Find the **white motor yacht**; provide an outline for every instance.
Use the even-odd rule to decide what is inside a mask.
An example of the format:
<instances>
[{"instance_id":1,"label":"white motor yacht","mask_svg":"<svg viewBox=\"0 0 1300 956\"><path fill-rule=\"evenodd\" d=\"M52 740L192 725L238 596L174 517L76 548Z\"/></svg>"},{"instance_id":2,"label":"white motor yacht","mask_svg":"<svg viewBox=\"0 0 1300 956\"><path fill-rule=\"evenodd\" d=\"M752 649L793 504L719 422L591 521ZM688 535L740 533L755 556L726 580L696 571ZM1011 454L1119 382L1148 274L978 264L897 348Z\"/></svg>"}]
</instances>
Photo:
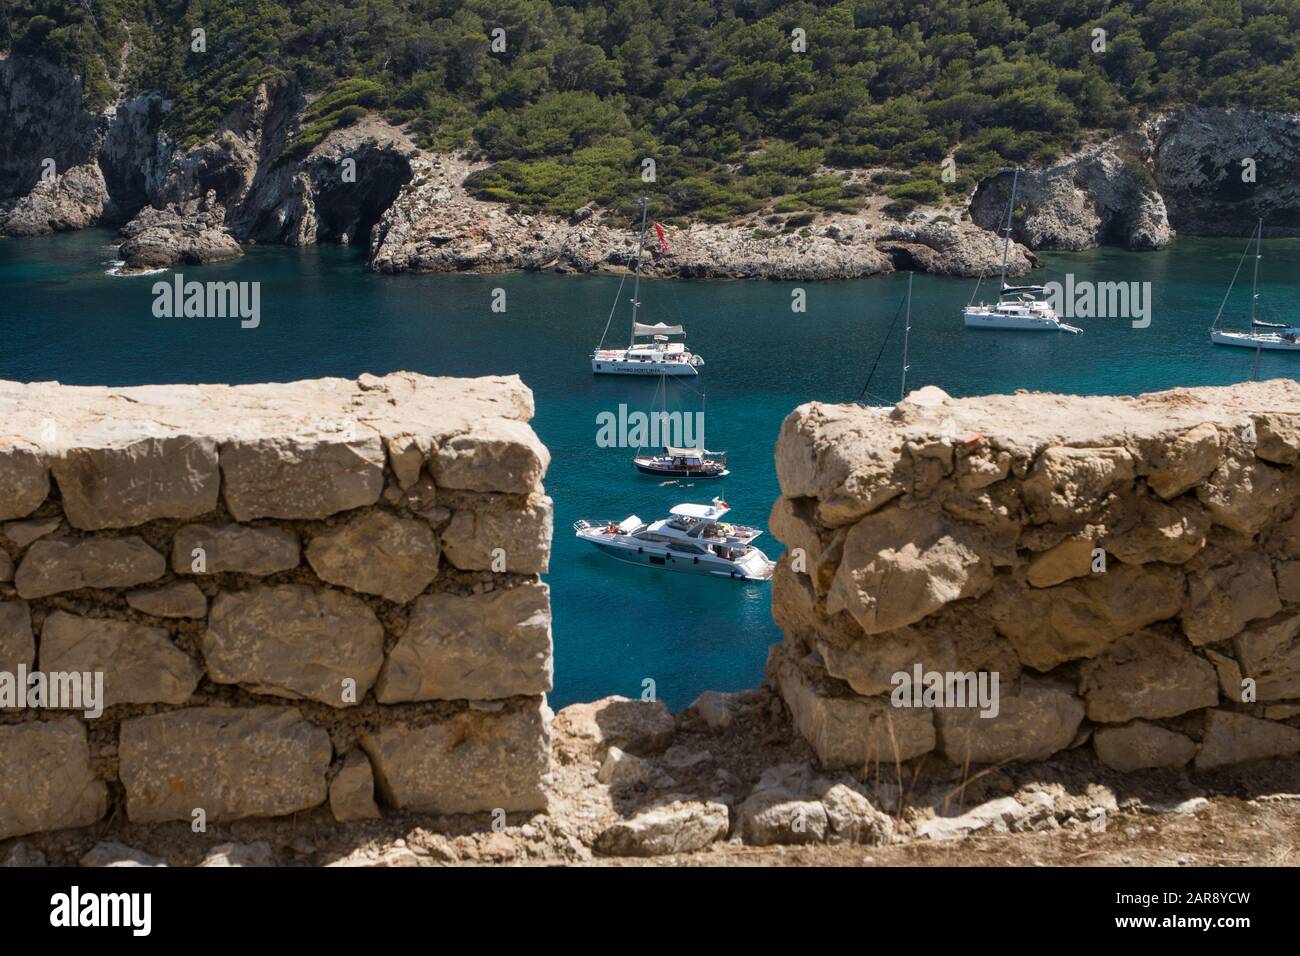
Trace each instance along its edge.
<instances>
[{"instance_id":1,"label":"white motor yacht","mask_svg":"<svg viewBox=\"0 0 1300 956\"><path fill-rule=\"evenodd\" d=\"M648 198L644 197L640 201L643 213L636 260L634 288L632 299L631 334L627 348L604 348L604 342L609 330L609 320L600 344L591 355L592 372L598 374L695 376L704 364L703 358L688 351L685 344L683 325L649 324L639 322L639 288L648 212ZM610 322L615 313L611 309Z\"/></svg>"},{"instance_id":2,"label":"white motor yacht","mask_svg":"<svg viewBox=\"0 0 1300 956\"><path fill-rule=\"evenodd\" d=\"M674 571L742 580L769 581L776 564L751 543L762 533L759 529L725 523L721 520L730 510L726 502L715 497L710 505L683 503L672 508L669 517L647 523L634 514L618 523L580 520L574 523L575 536L609 555L630 563Z\"/></svg>"}]
</instances>

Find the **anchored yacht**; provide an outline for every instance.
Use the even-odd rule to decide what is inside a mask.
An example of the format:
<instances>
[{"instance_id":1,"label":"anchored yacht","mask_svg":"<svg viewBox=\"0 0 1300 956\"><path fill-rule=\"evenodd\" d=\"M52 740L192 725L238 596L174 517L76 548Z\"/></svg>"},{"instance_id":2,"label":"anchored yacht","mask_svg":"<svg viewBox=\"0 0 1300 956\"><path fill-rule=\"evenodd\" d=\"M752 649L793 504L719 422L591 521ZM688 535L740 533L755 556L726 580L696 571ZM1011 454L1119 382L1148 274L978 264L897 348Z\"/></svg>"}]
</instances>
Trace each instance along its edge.
<instances>
[{"instance_id":1,"label":"anchored yacht","mask_svg":"<svg viewBox=\"0 0 1300 956\"><path fill-rule=\"evenodd\" d=\"M662 454L635 456L632 463L641 473L659 477L686 478L720 478L730 475L726 460L726 452L717 452L700 449L680 448L665 445Z\"/></svg>"},{"instance_id":2,"label":"anchored yacht","mask_svg":"<svg viewBox=\"0 0 1300 956\"><path fill-rule=\"evenodd\" d=\"M1260 297L1259 290L1259 264L1261 259L1262 231L1262 217L1252 238L1255 242L1255 260L1251 302L1250 330L1219 330L1218 324L1249 249L1248 243L1228 288L1211 328L1211 341L1216 344L1243 347L1259 350L1300 351L1300 326L1264 321L1258 317Z\"/></svg>"},{"instance_id":3,"label":"anchored yacht","mask_svg":"<svg viewBox=\"0 0 1300 956\"><path fill-rule=\"evenodd\" d=\"M730 510L726 502L715 497L710 505L683 503L672 508L669 517L646 523L634 514L618 523L580 520L574 523L575 536L609 555L625 562L674 571L742 580L769 581L776 564L751 543L762 533L759 529L725 523L721 520Z\"/></svg>"},{"instance_id":4,"label":"anchored yacht","mask_svg":"<svg viewBox=\"0 0 1300 956\"><path fill-rule=\"evenodd\" d=\"M593 374L696 376L704 363L703 358L688 351L685 344L683 325L649 324L638 322L639 303L639 288L648 212L648 198L644 197L640 201L642 208L642 219L637 252L632 307L631 334L627 348L605 348L604 344L614 313L612 309L600 343L591 356ZM666 252L667 247L661 228L657 226Z\"/></svg>"},{"instance_id":5,"label":"anchored yacht","mask_svg":"<svg viewBox=\"0 0 1300 956\"><path fill-rule=\"evenodd\" d=\"M1013 182L1004 231L1004 249L1002 258L999 296L996 303L974 305L973 300L963 311L965 327L996 330L1033 331L1057 331L1079 334L1083 329L1061 322L1052 304L1039 296L1045 295L1045 287L1036 285L1026 286L1008 286L1006 282L1007 259L1012 228L1012 218L1018 183L1018 168L1013 175Z\"/></svg>"}]
</instances>

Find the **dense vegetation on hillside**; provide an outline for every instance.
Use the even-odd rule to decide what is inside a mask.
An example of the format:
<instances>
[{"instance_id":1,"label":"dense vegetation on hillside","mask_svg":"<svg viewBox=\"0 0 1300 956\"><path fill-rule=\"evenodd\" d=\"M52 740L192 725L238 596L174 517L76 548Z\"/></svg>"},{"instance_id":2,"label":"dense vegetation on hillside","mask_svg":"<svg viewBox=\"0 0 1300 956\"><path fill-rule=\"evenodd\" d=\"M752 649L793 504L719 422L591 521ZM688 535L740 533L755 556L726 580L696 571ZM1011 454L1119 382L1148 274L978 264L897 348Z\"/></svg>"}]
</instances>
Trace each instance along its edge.
<instances>
[{"instance_id":1,"label":"dense vegetation on hillside","mask_svg":"<svg viewBox=\"0 0 1300 956\"><path fill-rule=\"evenodd\" d=\"M1079 145L1087 130L1119 128L1145 109L1188 102L1300 111L1300 0L823 0L284 0L8 0L0 9L0 49L44 56L75 68L92 103L108 102L119 88L160 90L173 99L172 134L185 141L208 135L264 78L291 74L314 99L294 149L304 153L334 128L375 109L406 125L422 144L443 148L473 145L496 163L473 182L483 196L564 213L590 201L625 206L640 192L650 192L661 217L684 213L711 219L730 218L778 198L778 210L805 220L818 209L853 207L867 190L884 189L901 209L970 188L977 177L1006 162L1041 164ZM869 181L848 184L836 169L877 169ZM957 179L944 183L939 164L955 155ZM655 182L640 180L645 156L656 159ZM196 29L205 30L206 52L191 49ZM493 50L493 30L504 30L504 50ZM1098 29L1105 31L1105 52L1095 50Z\"/></svg>"}]
</instances>

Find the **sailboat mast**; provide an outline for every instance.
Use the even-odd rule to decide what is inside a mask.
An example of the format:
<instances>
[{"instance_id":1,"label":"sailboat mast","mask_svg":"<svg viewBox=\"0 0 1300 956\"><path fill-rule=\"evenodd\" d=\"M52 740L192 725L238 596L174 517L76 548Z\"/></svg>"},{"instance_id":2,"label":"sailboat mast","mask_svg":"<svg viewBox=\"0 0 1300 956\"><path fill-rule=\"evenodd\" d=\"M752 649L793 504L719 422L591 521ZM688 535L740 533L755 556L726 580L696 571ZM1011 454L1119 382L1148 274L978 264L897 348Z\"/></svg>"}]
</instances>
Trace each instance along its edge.
<instances>
[{"instance_id":1,"label":"sailboat mast","mask_svg":"<svg viewBox=\"0 0 1300 956\"><path fill-rule=\"evenodd\" d=\"M1262 256L1261 252L1262 234L1262 217L1257 224L1256 251L1252 288L1251 311L1251 316L1252 330L1256 319L1258 292L1258 277L1260 260Z\"/></svg>"},{"instance_id":2,"label":"sailboat mast","mask_svg":"<svg viewBox=\"0 0 1300 956\"><path fill-rule=\"evenodd\" d=\"M1007 265L1014 207L1018 184L1018 168L1013 171L1013 182L1010 199L1008 205L1006 223L1004 233L1004 248L1002 257L999 293L999 300L1003 296L1006 285L1006 279Z\"/></svg>"},{"instance_id":3,"label":"sailboat mast","mask_svg":"<svg viewBox=\"0 0 1300 956\"><path fill-rule=\"evenodd\" d=\"M632 300L632 325L629 348L633 347L635 343L635 330L638 318L639 302L639 282L641 274L643 253L648 211L648 197L642 197L640 201L642 208L642 216L636 261L634 288Z\"/></svg>"},{"instance_id":4,"label":"sailboat mast","mask_svg":"<svg viewBox=\"0 0 1300 956\"><path fill-rule=\"evenodd\" d=\"M900 402L906 397L906 389L907 373L909 369L908 358L908 350L910 334L910 308L912 288L913 273L909 271L907 299L902 368L900 390Z\"/></svg>"}]
</instances>

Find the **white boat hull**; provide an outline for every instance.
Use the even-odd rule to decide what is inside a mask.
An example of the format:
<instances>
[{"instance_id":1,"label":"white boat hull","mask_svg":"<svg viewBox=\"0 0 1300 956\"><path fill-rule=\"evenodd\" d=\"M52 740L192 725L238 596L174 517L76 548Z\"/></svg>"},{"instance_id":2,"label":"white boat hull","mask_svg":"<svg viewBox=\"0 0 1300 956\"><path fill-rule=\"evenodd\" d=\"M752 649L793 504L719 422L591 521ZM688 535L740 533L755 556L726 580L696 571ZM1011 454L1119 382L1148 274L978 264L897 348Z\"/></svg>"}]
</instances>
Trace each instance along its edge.
<instances>
[{"instance_id":1,"label":"white boat hull","mask_svg":"<svg viewBox=\"0 0 1300 956\"><path fill-rule=\"evenodd\" d=\"M965 327L982 329L1022 331L1063 331L1062 326L1058 319L1038 316L1015 316L1001 315L994 312L968 310L963 312Z\"/></svg>"},{"instance_id":2,"label":"white boat hull","mask_svg":"<svg viewBox=\"0 0 1300 956\"><path fill-rule=\"evenodd\" d=\"M577 537L591 544L603 553L624 562L663 570L739 580L770 580L775 564L757 549L753 549L753 558L732 562L711 554L698 555L674 554L647 549L625 539L621 540L604 535L596 528L589 531L577 533Z\"/></svg>"},{"instance_id":3,"label":"white boat hull","mask_svg":"<svg viewBox=\"0 0 1300 956\"><path fill-rule=\"evenodd\" d=\"M593 373L600 374L634 375L639 376L698 376L697 366L685 361L651 361L593 357L592 362Z\"/></svg>"},{"instance_id":4,"label":"white boat hull","mask_svg":"<svg viewBox=\"0 0 1300 956\"><path fill-rule=\"evenodd\" d=\"M1293 341L1274 334L1254 334L1238 332L1212 331L1211 335L1212 341L1216 344L1241 347L1252 349L1294 351L1300 351L1300 341Z\"/></svg>"}]
</instances>

